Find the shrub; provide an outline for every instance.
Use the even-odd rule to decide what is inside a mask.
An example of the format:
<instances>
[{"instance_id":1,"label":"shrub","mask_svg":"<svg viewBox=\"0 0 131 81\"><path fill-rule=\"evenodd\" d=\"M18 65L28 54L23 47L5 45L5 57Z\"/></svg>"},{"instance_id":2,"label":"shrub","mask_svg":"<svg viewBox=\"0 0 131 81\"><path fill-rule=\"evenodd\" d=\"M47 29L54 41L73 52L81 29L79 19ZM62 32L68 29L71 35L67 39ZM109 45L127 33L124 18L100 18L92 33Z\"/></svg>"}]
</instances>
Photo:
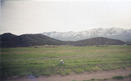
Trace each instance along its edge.
<instances>
[{"instance_id":1,"label":"shrub","mask_svg":"<svg viewBox=\"0 0 131 81\"><path fill-rule=\"evenodd\" d=\"M75 81L77 80L73 80L71 81Z\"/></svg>"},{"instance_id":2,"label":"shrub","mask_svg":"<svg viewBox=\"0 0 131 81\"><path fill-rule=\"evenodd\" d=\"M122 76L115 76L113 77L112 78L112 79L116 79L121 80L119 79L124 79L124 77Z\"/></svg>"},{"instance_id":3,"label":"shrub","mask_svg":"<svg viewBox=\"0 0 131 81\"><path fill-rule=\"evenodd\" d=\"M91 81L94 81L96 79L92 78Z\"/></svg>"},{"instance_id":4,"label":"shrub","mask_svg":"<svg viewBox=\"0 0 131 81\"><path fill-rule=\"evenodd\" d=\"M85 81L91 81L89 80L82 80Z\"/></svg>"},{"instance_id":5,"label":"shrub","mask_svg":"<svg viewBox=\"0 0 131 81\"><path fill-rule=\"evenodd\" d=\"M131 78L131 74L129 74L128 77Z\"/></svg>"}]
</instances>

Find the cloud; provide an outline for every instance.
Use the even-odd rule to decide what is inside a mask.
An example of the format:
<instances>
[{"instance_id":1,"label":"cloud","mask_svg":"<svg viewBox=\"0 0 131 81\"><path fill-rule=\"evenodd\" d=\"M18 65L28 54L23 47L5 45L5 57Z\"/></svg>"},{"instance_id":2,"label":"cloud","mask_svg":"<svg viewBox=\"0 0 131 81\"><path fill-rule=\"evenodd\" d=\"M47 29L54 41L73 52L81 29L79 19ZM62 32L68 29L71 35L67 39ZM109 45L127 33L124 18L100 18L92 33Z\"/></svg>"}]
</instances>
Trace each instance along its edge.
<instances>
[{"instance_id":1,"label":"cloud","mask_svg":"<svg viewBox=\"0 0 131 81\"><path fill-rule=\"evenodd\" d=\"M3 6L2 9L3 16L2 14L3 20L1 26L3 27L1 32L11 32L19 34L24 33L37 33L49 31L81 31L89 29L87 28L102 27L114 27L131 28L131 4L130 2L110 2L112 1L108 2L110 0L107 0L103 2L79 2L63 2L59 1L53 2L54 1L48 2L44 2L46 1L41 2L31 1L24 1L20 0L22 1L5 1ZM91 0L87 0L89 1ZM100 0L102 1L104 0Z\"/></svg>"}]
</instances>

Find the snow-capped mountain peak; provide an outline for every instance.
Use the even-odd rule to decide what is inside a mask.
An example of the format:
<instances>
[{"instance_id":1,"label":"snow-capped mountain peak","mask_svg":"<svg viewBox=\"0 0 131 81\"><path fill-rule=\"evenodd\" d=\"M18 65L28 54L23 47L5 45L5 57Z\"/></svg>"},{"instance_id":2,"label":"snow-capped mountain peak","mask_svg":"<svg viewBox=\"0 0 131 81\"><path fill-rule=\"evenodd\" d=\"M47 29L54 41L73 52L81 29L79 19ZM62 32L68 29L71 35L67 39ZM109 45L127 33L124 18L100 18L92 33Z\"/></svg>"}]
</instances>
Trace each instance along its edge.
<instances>
[{"instance_id":1,"label":"snow-capped mountain peak","mask_svg":"<svg viewBox=\"0 0 131 81\"><path fill-rule=\"evenodd\" d=\"M113 28L98 28L90 29L85 31L75 32L71 31L67 32L44 32L43 34L53 38L65 41L74 41L86 39L96 37L105 37L109 38L118 39L123 41L127 41L125 42L130 41L131 41L131 29L125 29L119 28L115 28L111 27Z\"/></svg>"}]
</instances>

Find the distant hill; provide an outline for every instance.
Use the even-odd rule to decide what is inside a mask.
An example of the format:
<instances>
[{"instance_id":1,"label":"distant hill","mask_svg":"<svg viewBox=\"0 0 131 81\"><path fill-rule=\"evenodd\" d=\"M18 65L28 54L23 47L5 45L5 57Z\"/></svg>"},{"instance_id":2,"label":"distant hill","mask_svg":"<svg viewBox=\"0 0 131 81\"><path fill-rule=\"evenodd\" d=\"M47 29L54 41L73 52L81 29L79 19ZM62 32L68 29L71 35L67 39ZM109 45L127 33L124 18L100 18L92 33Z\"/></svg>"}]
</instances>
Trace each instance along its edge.
<instances>
[{"instance_id":1,"label":"distant hill","mask_svg":"<svg viewBox=\"0 0 131 81\"><path fill-rule=\"evenodd\" d=\"M52 38L49 37L41 34L24 34L19 36L9 33L5 33L1 35L0 36L0 40L1 38L0 45L2 47L23 47L28 46L43 45L72 45L79 46L94 45L121 45L125 44L125 42L118 40L112 39L101 37L97 37L83 40L75 41L62 41Z\"/></svg>"},{"instance_id":2,"label":"distant hill","mask_svg":"<svg viewBox=\"0 0 131 81\"><path fill-rule=\"evenodd\" d=\"M78 41L71 42L67 42L67 44L71 45L80 46L93 45L122 45L126 43L120 40L112 39L101 37L94 37L96 38L92 38Z\"/></svg>"},{"instance_id":3,"label":"distant hill","mask_svg":"<svg viewBox=\"0 0 131 81\"><path fill-rule=\"evenodd\" d=\"M55 38L51 38L41 34L25 34L18 36L10 33L7 33L0 35L1 42L0 45L2 47L20 47L27 46L42 45L59 45L63 43L62 41L54 39Z\"/></svg>"}]
</instances>

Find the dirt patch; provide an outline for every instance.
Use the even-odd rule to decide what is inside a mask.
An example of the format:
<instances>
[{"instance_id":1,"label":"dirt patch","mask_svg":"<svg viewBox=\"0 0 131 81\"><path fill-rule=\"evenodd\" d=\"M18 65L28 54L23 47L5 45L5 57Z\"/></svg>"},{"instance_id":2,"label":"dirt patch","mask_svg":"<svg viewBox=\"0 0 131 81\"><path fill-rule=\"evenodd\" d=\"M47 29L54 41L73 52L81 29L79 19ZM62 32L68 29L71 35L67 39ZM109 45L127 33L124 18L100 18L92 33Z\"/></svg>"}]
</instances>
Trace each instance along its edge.
<instances>
[{"instance_id":1,"label":"dirt patch","mask_svg":"<svg viewBox=\"0 0 131 81\"><path fill-rule=\"evenodd\" d=\"M116 76L121 75L122 76L126 76L130 74L131 74L131 68L127 68L125 69L121 69L109 71L105 71L91 72L87 72L79 74L73 74L75 73L66 76L54 75L49 77L41 76L37 78L33 79L27 78L29 77L18 78L6 80L7 81L70 81L75 80L80 81L84 80L97 79L103 79L107 78L105 79L112 78L112 76Z\"/></svg>"},{"instance_id":2,"label":"dirt patch","mask_svg":"<svg viewBox=\"0 0 131 81\"><path fill-rule=\"evenodd\" d=\"M131 81L131 78L126 78L122 80L117 80L111 79L105 81Z\"/></svg>"}]
</instances>

